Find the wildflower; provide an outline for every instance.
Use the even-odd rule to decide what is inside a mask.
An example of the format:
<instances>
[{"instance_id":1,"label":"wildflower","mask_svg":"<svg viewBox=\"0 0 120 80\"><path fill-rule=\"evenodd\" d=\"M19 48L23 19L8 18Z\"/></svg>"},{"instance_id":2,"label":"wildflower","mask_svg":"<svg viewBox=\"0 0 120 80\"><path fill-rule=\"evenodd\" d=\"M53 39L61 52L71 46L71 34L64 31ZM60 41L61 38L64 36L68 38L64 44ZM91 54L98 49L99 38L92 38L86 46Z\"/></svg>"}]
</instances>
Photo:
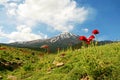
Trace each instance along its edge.
<instances>
[{"instance_id":1,"label":"wildflower","mask_svg":"<svg viewBox=\"0 0 120 80\"><path fill-rule=\"evenodd\" d=\"M39 48L43 48L47 49L49 46L47 45L43 45Z\"/></svg>"},{"instance_id":2,"label":"wildflower","mask_svg":"<svg viewBox=\"0 0 120 80\"><path fill-rule=\"evenodd\" d=\"M99 34L99 31L96 29L92 31L92 34L97 35L95 34Z\"/></svg>"},{"instance_id":3,"label":"wildflower","mask_svg":"<svg viewBox=\"0 0 120 80\"><path fill-rule=\"evenodd\" d=\"M85 41L87 43L85 44L90 44L90 43L94 38L95 40L95 35L98 34L99 34L99 30L96 29L92 31L93 36L92 34L89 38L86 38L85 36L81 36L80 35L79 40Z\"/></svg>"},{"instance_id":4,"label":"wildflower","mask_svg":"<svg viewBox=\"0 0 120 80\"><path fill-rule=\"evenodd\" d=\"M86 40L88 41L92 41L95 37L96 36L92 35Z\"/></svg>"},{"instance_id":5,"label":"wildflower","mask_svg":"<svg viewBox=\"0 0 120 80\"><path fill-rule=\"evenodd\" d=\"M80 35L79 40L87 41L87 38L85 36L81 36Z\"/></svg>"},{"instance_id":6,"label":"wildflower","mask_svg":"<svg viewBox=\"0 0 120 80\"><path fill-rule=\"evenodd\" d=\"M49 46L47 45L43 45L39 48L42 48L46 50L48 54L49 52Z\"/></svg>"},{"instance_id":7,"label":"wildflower","mask_svg":"<svg viewBox=\"0 0 120 80\"><path fill-rule=\"evenodd\" d=\"M90 44L90 41L86 41L86 44Z\"/></svg>"},{"instance_id":8,"label":"wildflower","mask_svg":"<svg viewBox=\"0 0 120 80\"><path fill-rule=\"evenodd\" d=\"M92 35L87 39L86 43L89 44L90 44L90 43L95 37L96 36Z\"/></svg>"}]
</instances>

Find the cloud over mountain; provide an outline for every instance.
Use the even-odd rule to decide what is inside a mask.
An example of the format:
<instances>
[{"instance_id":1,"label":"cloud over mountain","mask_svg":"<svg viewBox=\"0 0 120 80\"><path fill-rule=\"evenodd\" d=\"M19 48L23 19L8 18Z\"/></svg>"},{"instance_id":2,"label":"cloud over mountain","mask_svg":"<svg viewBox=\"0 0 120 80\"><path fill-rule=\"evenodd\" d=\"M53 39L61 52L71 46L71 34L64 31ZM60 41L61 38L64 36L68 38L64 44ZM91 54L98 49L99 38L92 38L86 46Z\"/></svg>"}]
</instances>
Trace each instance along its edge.
<instances>
[{"instance_id":1,"label":"cloud over mountain","mask_svg":"<svg viewBox=\"0 0 120 80\"><path fill-rule=\"evenodd\" d=\"M9 39L10 43L12 41L18 41L31 40L41 38L45 38L48 36L39 31L40 33L41 34L37 34L33 32L33 28L35 28L34 25L35 27L38 24L44 24L48 26L45 26L46 31L47 30L52 29L54 31L64 32L68 32L74 29L76 23L82 24L83 23L87 20L90 13L91 13L91 9L87 7L83 6L77 6L78 5L76 1L74 0L0 0L0 5L3 5L5 10L2 12L7 12L4 14L8 16L6 17L11 20L6 24L13 22L14 22L15 26L14 27L16 31L13 31L9 33L3 33L5 32L3 29L2 33L3 35L0 37L5 37ZM40 29L41 26L37 26ZM3 26L1 23L0 25ZM80 3L78 4L80 5ZM22 29L21 27L22 25Z\"/></svg>"},{"instance_id":2,"label":"cloud over mountain","mask_svg":"<svg viewBox=\"0 0 120 80\"><path fill-rule=\"evenodd\" d=\"M72 30L74 27L74 23L83 23L87 18L89 13L89 9L82 6L81 7L77 7L77 3L73 0L48 0L50 1L46 0L26 0L24 3L19 5L17 11L18 16L19 14L19 18L30 20L32 20L34 22L38 22L46 24L50 27L51 27L55 30L62 31L60 32L68 31Z\"/></svg>"}]
</instances>

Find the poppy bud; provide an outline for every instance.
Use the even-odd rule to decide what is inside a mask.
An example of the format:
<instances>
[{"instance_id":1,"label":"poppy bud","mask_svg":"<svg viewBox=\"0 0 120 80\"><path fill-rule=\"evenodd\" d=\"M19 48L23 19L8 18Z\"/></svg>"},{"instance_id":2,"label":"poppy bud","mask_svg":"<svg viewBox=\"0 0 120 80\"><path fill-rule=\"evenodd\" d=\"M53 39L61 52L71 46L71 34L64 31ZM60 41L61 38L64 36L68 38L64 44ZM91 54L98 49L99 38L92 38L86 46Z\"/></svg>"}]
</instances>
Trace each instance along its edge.
<instances>
[{"instance_id":1,"label":"poppy bud","mask_svg":"<svg viewBox=\"0 0 120 80\"><path fill-rule=\"evenodd\" d=\"M96 28L95 30L92 31L92 34L96 34L94 35L99 34L99 32Z\"/></svg>"}]
</instances>

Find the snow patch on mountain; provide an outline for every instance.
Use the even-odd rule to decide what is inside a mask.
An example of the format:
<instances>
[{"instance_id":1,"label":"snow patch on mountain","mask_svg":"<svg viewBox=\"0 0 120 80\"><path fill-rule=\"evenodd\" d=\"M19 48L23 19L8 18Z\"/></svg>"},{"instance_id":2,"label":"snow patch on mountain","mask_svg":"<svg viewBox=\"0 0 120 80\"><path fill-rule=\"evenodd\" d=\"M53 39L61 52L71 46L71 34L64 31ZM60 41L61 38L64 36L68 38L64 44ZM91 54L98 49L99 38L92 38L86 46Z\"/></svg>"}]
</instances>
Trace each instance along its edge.
<instances>
[{"instance_id":1,"label":"snow patch on mountain","mask_svg":"<svg viewBox=\"0 0 120 80\"><path fill-rule=\"evenodd\" d=\"M63 32L65 33L62 33L50 39L50 42L53 43L59 40L62 40L72 38L70 39L74 38L74 40L77 36L73 34L68 32Z\"/></svg>"}]
</instances>

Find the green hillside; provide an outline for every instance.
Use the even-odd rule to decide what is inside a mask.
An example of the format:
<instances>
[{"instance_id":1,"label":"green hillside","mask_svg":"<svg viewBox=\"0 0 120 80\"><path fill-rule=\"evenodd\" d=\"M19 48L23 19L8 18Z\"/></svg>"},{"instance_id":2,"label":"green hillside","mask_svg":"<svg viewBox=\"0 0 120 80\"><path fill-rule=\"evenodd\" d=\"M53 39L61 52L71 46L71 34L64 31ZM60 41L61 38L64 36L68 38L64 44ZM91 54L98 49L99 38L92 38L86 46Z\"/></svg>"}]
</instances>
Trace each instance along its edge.
<instances>
[{"instance_id":1,"label":"green hillside","mask_svg":"<svg viewBox=\"0 0 120 80\"><path fill-rule=\"evenodd\" d=\"M120 78L120 43L111 43L113 44L108 44L101 46L96 46L84 48L76 50L72 51L74 50L69 49L66 51L61 51L55 54L49 53L43 53L38 51L34 51L29 49L18 48L14 48L5 46L1 46L2 49L0 51L0 80L119 80Z\"/></svg>"}]
</instances>

